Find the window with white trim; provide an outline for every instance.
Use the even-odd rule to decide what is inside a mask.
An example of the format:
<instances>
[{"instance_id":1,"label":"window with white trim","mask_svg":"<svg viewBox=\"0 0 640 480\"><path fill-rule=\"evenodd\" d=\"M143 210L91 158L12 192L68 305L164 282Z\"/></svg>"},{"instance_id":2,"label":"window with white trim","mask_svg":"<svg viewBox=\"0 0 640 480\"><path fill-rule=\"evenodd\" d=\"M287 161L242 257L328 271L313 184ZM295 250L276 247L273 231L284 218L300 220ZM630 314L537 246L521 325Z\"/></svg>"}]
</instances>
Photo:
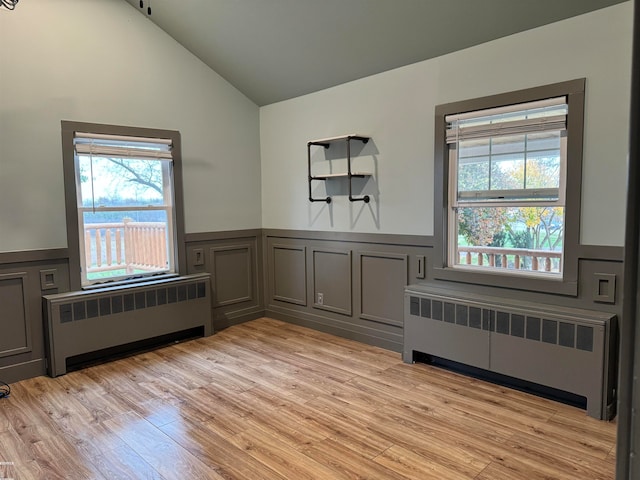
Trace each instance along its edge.
<instances>
[{"instance_id":1,"label":"window with white trim","mask_svg":"<svg viewBox=\"0 0 640 480\"><path fill-rule=\"evenodd\" d=\"M462 268L491 269L499 271L520 271L535 274L562 275L564 238L566 159L566 120L568 108L565 96L537 101L446 116L446 140L449 151L449 249L449 265Z\"/></svg>"},{"instance_id":2,"label":"window with white trim","mask_svg":"<svg viewBox=\"0 0 640 480\"><path fill-rule=\"evenodd\" d=\"M176 218L176 201L174 144L177 132L167 131L167 138L92 132L90 123L84 131L77 129L86 125L63 122L63 143L70 143L71 154L63 149L66 172L67 206L72 196L75 205L73 221L69 222L69 247L77 245L81 287L85 287L106 282L132 281L160 274L173 274L178 272L178 233ZM143 134L157 131L124 127L110 127L105 130L123 130ZM65 131L65 123L71 124L73 131ZM71 160L73 168L73 186L71 182Z\"/></svg>"}]
</instances>

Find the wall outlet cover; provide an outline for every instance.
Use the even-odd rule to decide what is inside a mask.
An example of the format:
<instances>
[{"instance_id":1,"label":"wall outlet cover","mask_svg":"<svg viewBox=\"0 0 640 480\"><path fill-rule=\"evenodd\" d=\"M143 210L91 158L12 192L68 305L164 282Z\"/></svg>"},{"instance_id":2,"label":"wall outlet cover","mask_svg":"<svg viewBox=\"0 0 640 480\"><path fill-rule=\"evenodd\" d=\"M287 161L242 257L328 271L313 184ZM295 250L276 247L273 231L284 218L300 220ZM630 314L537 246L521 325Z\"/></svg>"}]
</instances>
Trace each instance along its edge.
<instances>
[{"instance_id":1,"label":"wall outlet cover","mask_svg":"<svg viewBox=\"0 0 640 480\"><path fill-rule=\"evenodd\" d=\"M601 303L615 303L616 293L616 274L598 273L594 273L594 282L593 301Z\"/></svg>"},{"instance_id":2,"label":"wall outlet cover","mask_svg":"<svg viewBox=\"0 0 640 480\"><path fill-rule=\"evenodd\" d=\"M193 266L200 266L204 265L204 249L202 248L196 248L194 249L193 250L193 260L192 262Z\"/></svg>"}]
</instances>

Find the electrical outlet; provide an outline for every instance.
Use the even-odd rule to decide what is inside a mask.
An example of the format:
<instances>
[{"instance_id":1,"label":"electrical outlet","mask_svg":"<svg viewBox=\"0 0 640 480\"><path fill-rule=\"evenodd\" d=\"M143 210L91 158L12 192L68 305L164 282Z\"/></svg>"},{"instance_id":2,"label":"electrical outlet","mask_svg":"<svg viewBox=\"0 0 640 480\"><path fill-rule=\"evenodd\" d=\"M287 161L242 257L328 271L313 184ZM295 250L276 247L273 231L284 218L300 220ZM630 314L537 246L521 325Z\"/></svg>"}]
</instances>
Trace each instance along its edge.
<instances>
[{"instance_id":1,"label":"electrical outlet","mask_svg":"<svg viewBox=\"0 0 640 480\"><path fill-rule=\"evenodd\" d=\"M317 293L317 302L315 302L319 305L323 305L324 300L324 296L323 293Z\"/></svg>"}]
</instances>

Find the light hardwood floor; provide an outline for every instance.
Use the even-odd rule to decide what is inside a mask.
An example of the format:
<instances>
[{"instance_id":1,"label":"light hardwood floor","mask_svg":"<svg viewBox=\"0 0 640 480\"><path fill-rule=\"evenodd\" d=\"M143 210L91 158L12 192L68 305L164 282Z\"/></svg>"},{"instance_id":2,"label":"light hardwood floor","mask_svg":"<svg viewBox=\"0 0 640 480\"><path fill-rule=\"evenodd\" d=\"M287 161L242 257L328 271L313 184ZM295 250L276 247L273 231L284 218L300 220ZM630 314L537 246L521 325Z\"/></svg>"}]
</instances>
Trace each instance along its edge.
<instances>
[{"instance_id":1,"label":"light hardwood floor","mask_svg":"<svg viewBox=\"0 0 640 480\"><path fill-rule=\"evenodd\" d=\"M13 384L10 398L0 400L0 478L31 479L344 479L368 479L589 480L614 478L615 424L592 420L581 410L421 364L403 365L399 354L271 319L265 318L224 330L211 337L190 341L70 373L55 379L41 377Z\"/></svg>"}]
</instances>

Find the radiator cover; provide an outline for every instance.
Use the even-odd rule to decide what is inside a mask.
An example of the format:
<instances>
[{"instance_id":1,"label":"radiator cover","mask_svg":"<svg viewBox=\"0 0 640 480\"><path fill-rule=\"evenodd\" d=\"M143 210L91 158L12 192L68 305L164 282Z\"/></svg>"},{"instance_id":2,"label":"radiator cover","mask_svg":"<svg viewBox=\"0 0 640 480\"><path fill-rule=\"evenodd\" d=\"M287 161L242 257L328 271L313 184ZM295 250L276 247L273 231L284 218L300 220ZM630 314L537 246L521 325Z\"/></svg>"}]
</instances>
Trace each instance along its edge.
<instances>
[{"instance_id":1,"label":"radiator cover","mask_svg":"<svg viewBox=\"0 0 640 480\"><path fill-rule=\"evenodd\" d=\"M66 373L66 362L67 358L197 327L203 327L204 336L212 335L212 318L210 284L210 274L198 274L143 282L134 286L128 285L43 296L45 313L47 349L47 368L49 375L54 377Z\"/></svg>"},{"instance_id":2,"label":"radiator cover","mask_svg":"<svg viewBox=\"0 0 640 480\"><path fill-rule=\"evenodd\" d=\"M404 340L403 361L413 363L414 351L428 354L586 397L588 415L600 419L610 419L614 411L615 375L615 338L616 318L614 314L533 303L448 290L425 285L412 285L405 288Z\"/></svg>"}]
</instances>

